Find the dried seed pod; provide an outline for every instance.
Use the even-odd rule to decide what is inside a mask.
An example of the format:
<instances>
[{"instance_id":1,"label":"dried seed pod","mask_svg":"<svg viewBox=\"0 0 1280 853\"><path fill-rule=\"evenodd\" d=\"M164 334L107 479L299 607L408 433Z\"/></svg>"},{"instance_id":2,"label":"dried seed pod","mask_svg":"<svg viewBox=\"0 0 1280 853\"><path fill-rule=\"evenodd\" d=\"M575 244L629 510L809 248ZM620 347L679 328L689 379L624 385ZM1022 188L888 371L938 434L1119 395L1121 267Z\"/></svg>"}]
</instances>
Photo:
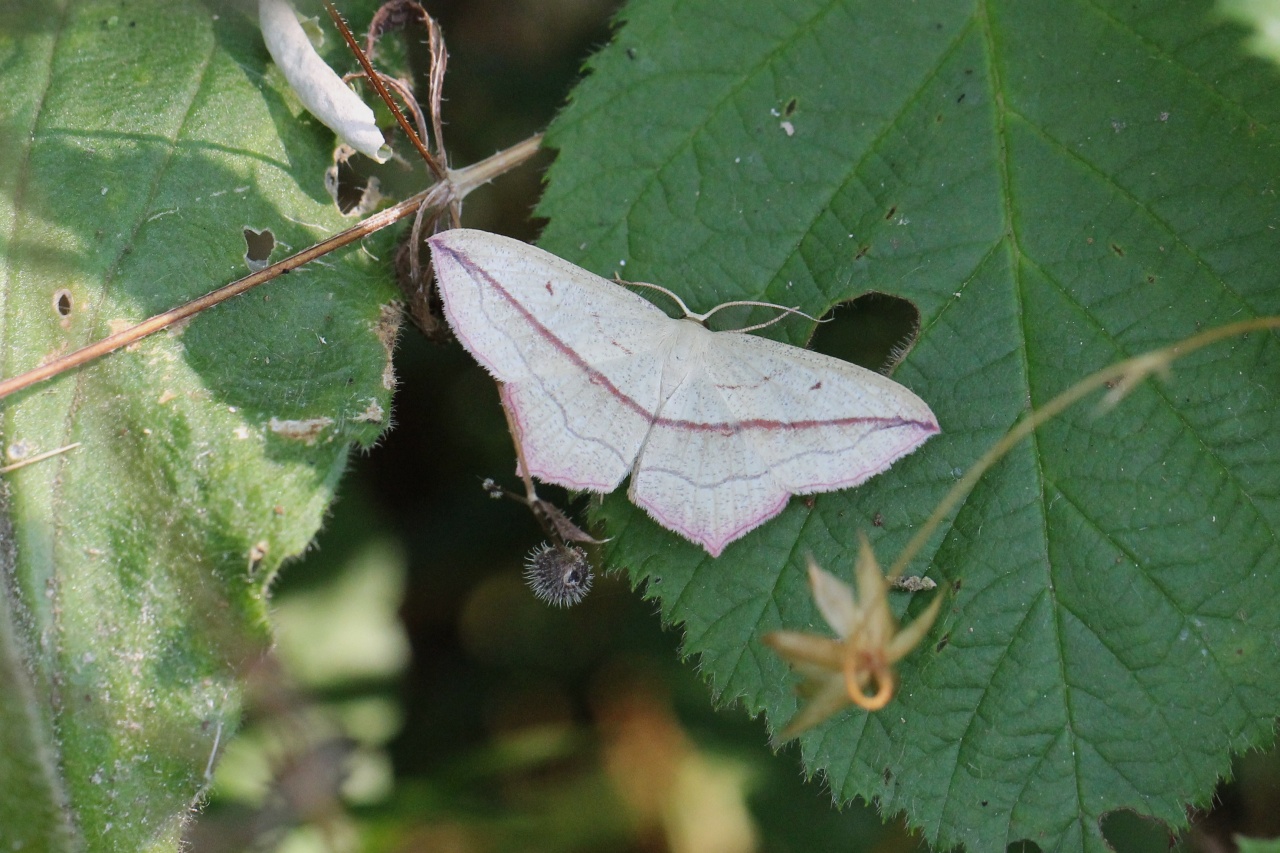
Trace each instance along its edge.
<instances>
[{"instance_id":1,"label":"dried seed pod","mask_svg":"<svg viewBox=\"0 0 1280 853\"><path fill-rule=\"evenodd\" d=\"M590 590L593 579L592 567L584 550L575 546L557 547L546 542L529 552L524 572L526 582L537 597L548 604L559 607L574 605L583 599Z\"/></svg>"}]
</instances>

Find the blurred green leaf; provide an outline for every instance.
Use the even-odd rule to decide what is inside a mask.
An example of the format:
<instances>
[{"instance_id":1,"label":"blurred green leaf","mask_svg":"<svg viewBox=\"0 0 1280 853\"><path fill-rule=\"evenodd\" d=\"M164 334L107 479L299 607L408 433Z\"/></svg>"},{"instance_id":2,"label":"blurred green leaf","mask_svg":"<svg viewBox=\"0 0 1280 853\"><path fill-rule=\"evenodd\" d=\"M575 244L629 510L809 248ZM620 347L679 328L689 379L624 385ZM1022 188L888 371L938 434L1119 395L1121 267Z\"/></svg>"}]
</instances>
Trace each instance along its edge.
<instances>
[{"instance_id":1,"label":"blurred green leaf","mask_svg":"<svg viewBox=\"0 0 1280 853\"><path fill-rule=\"evenodd\" d=\"M229 738L239 715L238 673L268 642L264 596L281 561L303 550L317 529L353 443L370 444L384 429L391 385L389 353L397 316L380 308L392 295L366 256L352 252L318 263L128 349L4 401L0 429L9 462L77 441L79 448L6 475L3 497L3 593L0 600L0 843L5 849L172 850L217 747ZM0 70L7 95L0 126L6 166L0 173L0 373L8 377L246 274L244 227L272 230L278 258L344 226L322 186L333 136L304 114L267 58L252 14L227 4L147 2L10 3L0 4Z\"/></svg>"},{"instance_id":2,"label":"blurred green leaf","mask_svg":"<svg viewBox=\"0 0 1280 853\"><path fill-rule=\"evenodd\" d=\"M922 316L918 343L895 376L930 402L944 433L861 489L799 501L715 559L660 529L620 494L604 501L610 560L656 597L719 694L780 726L795 712L794 678L759 642L766 630L820 625L801 571L807 552L835 574L848 573L860 528L887 564L960 473L1023 415L1099 367L1229 321L1280 312L1276 186L1278 71L1243 50L1244 33L1203 2L1167 3L740 2L652 0L627 7L615 42L598 54L548 138L560 151L540 212L551 219L541 244L598 272L675 287L696 311L730 299L764 299L817 314L869 290L910 298ZM888 814L902 810L933 844L990 851L1025 838L1046 849L1106 850L1099 818L1120 807L1182 826L1187 802L1205 802L1234 751L1270 742L1280 699L1277 574L1280 473L1273 437L1280 431L1280 350L1273 335L1256 334L1192 355L1104 416L1080 407L1044 429L992 470L918 561L952 596L926 646L904 662L900 696L879 715L846 712L803 738L806 772L823 775L838 799L874 798ZM803 344L813 327L793 317L763 332Z\"/></svg>"}]
</instances>

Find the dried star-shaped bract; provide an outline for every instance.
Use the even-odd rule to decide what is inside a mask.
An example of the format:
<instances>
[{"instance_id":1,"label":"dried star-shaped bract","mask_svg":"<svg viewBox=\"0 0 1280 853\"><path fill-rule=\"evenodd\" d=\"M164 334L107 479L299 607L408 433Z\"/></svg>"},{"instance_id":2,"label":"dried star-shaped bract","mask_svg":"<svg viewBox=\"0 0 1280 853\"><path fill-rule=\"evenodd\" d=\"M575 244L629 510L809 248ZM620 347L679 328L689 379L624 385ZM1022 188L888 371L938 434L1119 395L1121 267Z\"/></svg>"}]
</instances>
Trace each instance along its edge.
<instances>
[{"instance_id":1,"label":"dried star-shaped bract","mask_svg":"<svg viewBox=\"0 0 1280 853\"><path fill-rule=\"evenodd\" d=\"M855 571L857 597L852 588L809 560L809 578L817 607L837 635L837 639L795 631L774 631L762 639L807 679L801 686L800 693L808 702L779 735L782 741L791 739L853 703L871 712L884 707L892 699L897 685L893 665L907 655L926 635L941 609L942 595L937 595L926 611L901 630L888 605L889 579L885 577L864 534Z\"/></svg>"}]
</instances>

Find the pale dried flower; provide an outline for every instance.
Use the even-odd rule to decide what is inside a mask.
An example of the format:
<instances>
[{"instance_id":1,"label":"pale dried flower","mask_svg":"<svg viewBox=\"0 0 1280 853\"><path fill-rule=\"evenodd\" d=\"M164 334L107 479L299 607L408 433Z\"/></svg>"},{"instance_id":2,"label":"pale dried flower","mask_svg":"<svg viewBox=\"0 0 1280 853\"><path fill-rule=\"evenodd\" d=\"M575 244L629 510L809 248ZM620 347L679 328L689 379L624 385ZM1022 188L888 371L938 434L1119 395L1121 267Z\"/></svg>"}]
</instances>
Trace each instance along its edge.
<instances>
[{"instance_id":1,"label":"pale dried flower","mask_svg":"<svg viewBox=\"0 0 1280 853\"><path fill-rule=\"evenodd\" d=\"M318 55L287 0L259 0L259 17L265 43L270 54L307 110L328 127L344 142L380 163L388 159L391 152L376 124L373 112Z\"/></svg>"},{"instance_id":2,"label":"pale dried flower","mask_svg":"<svg viewBox=\"0 0 1280 853\"><path fill-rule=\"evenodd\" d=\"M923 640L940 611L943 598L937 594L925 612L901 630L888 605L889 580L884 576L868 540L862 534L855 572L857 597L852 588L809 560L809 579L817 607L836 634L834 638L794 631L774 631L762 639L807 679L799 690L808 702L778 735L781 741L789 740L852 704L870 711L882 709L894 697L897 681L893 666Z\"/></svg>"}]
</instances>

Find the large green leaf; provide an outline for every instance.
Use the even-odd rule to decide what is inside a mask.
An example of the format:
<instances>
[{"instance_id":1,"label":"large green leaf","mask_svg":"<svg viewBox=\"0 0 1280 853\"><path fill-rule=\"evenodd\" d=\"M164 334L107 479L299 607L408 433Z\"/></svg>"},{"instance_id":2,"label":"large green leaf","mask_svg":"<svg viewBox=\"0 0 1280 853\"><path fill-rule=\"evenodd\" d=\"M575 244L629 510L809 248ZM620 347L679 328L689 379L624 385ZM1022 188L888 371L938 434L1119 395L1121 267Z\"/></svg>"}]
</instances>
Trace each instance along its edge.
<instances>
[{"instance_id":1,"label":"large green leaf","mask_svg":"<svg viewBox=\"0 0 1280 853\"><path fill-rule=\"evenodd\" d=\"M226 742L238 719L237 676L268 640L264 594L280 561L303 550L317 528L353 442L368 444L383 430L391 383L388 360L395 316L379 310L390 294L366 257L350 256L310 267L127 350L4 401L1 431L9 461L79 441L78 449L11 473L4 478L0 612L0 845L6 849L172 850L218 744ZM5 168L0 169L0 371L8 377L246 273L244 226L274 231L277 258L343 226L321 181L333 136L302 113L265 53L253 16L238 9L159 1L54 3L11 1L0 5L0 73L6 94L1 129Z\"/></svg>"},{"instance_id":2,"label":"large green leaf","mask_svg":"<svg viewBox=\"0 0 1280 853\"><path fill-rule=\"evenodd\" d=\"M917 345L895 376L931 403L944 433L861 489L800 501L715 559L659 528L618 494L605 502L610 564L627 567L675 624L719 694L780 726L796 711L792 675L759 641L769 629L821 626L800 570L807 552L838 574L850 571L858 531L867 531L886 564L959 475L1020 417L1098 367L1228 321L1280 312L1276 187L1280 81L1275 68L1243 53L1244 32L1201 2L925 2L652 0L627 7L615 42L597 56L549 138L560 151L541 210L551 220L542 245L603 273L669 285L700 311L726 299L761 298L821 314L837 303L873 289L913 300L923 322ZM1280 548L1280 350L1274 336L1258 334L1184 358L1168 381L1147 384L1107 415L1080 408L1049 425L990 472L915 563L941 582L950 599L926 645L904 663L900 695L882 713L845 712L802 738L804 763L842 799L860 795L906 815L935 843L988 851L1025 838L1045 849L1105 850L1099 818L1121 807L1181 825L1186 801L1205 802L1232 752L1269 741L1280 695ZM801 344L814 327L793 317L764 332Z\"/></svg>"}]
</instances>

